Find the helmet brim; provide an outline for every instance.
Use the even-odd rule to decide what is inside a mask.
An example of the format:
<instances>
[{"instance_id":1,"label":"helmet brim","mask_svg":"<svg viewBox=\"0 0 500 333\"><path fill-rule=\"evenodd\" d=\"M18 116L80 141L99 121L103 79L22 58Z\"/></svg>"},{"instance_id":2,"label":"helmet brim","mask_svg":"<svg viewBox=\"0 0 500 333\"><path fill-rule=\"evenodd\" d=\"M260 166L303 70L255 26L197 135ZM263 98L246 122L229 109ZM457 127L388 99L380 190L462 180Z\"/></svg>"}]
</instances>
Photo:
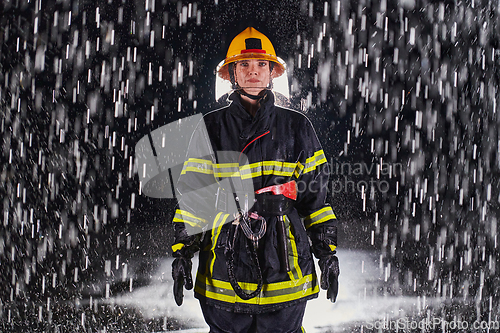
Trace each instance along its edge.
<instances>
[{"instance_id":1,"label":"helmet brim","mask_svg":"<svg viewBox=\"0 0 500 333\"><path fill-rule=\"evenodd\" d=\"M246 53L234 56L221 61L217 67L217 73L220 78L230 81L230 77L228 69L228 65L237 61L254 59L270 61L276 63L271 73L271 78L276 78L282 75L286 70L286 65L284 61L280 58L274 56L270 54L256 53Z\"/></svg>"}]
</instances>

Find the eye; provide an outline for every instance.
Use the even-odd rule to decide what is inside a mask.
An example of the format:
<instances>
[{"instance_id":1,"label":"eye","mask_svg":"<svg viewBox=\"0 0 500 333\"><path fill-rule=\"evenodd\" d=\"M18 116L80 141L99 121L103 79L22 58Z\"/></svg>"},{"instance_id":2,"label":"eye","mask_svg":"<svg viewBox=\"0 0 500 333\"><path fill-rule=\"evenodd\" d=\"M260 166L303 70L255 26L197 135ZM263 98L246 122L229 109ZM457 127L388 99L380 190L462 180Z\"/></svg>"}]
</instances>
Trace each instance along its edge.
<instances>
[{"instance_id":1,"label":"eye","mask_svg":"<svg viewBox=\"0 0 500 333\"><path fill-rule=\"evenodd\" d=\"M259 66L262 67L268 66L266 65L269 63L266 62L259 62Z\"/></svg>"},{"instance_id":2,"label":"eye","mask_svg":"<svg viewBox=\"0 0 500 333\"><path fill-rule=\"evenodd\" d=\"M248 67L249 63L248 65L248 62L238 62L238 64L242 67Z\"/></svg>"}]
</instances>

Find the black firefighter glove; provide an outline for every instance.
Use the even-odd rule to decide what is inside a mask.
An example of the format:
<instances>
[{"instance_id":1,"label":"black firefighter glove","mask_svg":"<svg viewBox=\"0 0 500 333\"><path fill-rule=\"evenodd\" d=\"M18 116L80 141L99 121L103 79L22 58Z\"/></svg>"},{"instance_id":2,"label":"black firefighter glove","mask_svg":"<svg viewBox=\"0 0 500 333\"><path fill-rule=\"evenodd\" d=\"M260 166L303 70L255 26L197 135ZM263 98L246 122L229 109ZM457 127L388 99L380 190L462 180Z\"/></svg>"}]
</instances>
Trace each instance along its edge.
<instances>
[{"instance_id":1,"label":"black firefighter glove","mask_svg":"<svg viewBox=\"0 0 500 333\"><path fill-rule=\"evenodd\" d=\"M173 290L175 302L178 306L182 305L184 293L183 291L184 287L190 291L193 287L193 282L191 273L192 265L191 259L193 258L194 254L199 248L199 237L195 236L187 236L187 233L180 237L176 236L177 243L172 246L174 260L172 264L172 275L174 282Z\"/></svg>"},{"instance_id":2,"label":"black firefighter glove","mask_svg":"<svg viewBox=\"0 0 500 333\"><path fill-rule=\"evenodd\" d=\"M338 258L335 255L335 250L337 242L337 230L336 226L329 225L329 226L317 225L309 228L308 233L312 243L312 250L316 257L319 258L319 264L321 271L321 281L320 285L322 289L327 290L327 298L334 302L336 301L338 290L338 277L340 273Z\"/></svg>"},{"instance_id":3,"label":"black firefighter glove","mask_svg":"<svg viewBox=\"0 0 500 333\"><path fill-rule=\"evenodd\" d=\"M340 273L338 259L335 255L331 255L331 256L323 258L319 260L319 264L321 271L321 288L327 291L327 297L333 303L335 302L338 294L338 277Z\"/></svg>"},{"instance_id":4,"label":"black firefighter glove","mask_svg":"<svg viewBox=\"0 0 500 333\"><path fill-rule=\"evenodd\" d=\"M174 282L173 290L174 296L175 301L178 306L182 305L183 301L183 291L184 285L187 290L191 290L193 287L193 283L191 274L192 264L191 259L183 256L175 258L172 264L172 274Z\"/></svg>"}]
</instances>

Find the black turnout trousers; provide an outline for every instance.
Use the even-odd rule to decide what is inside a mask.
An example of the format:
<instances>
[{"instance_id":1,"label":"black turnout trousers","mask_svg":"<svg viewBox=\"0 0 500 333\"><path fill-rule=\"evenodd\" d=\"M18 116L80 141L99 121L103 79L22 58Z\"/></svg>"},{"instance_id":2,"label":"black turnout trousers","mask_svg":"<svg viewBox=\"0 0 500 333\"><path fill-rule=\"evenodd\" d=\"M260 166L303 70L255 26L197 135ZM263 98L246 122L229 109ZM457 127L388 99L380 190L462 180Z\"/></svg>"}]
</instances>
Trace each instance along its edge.
<instances>
[{"instance_id":1,"label":"black turnout trousers","mask_svg":"<svg viewBox=\"0 0 500 333\"><path fill-rule=\"evenodd\" d=\"M306 331L302 327L302 321L304 314L306 305L306 301L297 303L291 306L285 307L275 311L257 314L239 313L223 310L211 305L207 305L204 301L200 301L203 314L206 322L210 328L210 333L301 333Z\"/></svg>"}]
</instances>

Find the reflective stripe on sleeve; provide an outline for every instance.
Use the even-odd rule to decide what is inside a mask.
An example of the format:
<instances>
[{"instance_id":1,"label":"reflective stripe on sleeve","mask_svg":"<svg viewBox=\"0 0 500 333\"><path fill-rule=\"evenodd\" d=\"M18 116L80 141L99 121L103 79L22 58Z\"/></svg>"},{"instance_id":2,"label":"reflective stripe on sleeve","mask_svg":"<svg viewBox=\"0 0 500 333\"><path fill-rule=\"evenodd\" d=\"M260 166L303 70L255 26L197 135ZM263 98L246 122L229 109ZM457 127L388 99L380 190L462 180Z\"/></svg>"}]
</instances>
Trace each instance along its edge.
<instances>
[{"instance_id":1,"label":"reflective stripe on sleeve","mask_svg":"<svg viewBox=\"0 0 500 333\"><path fill-rule=\"evenodd\" d=\"M182 243L178 243L173 245L172 246L172 251L175 252L181 249L186 245Z\"/></svg>"},{"instance_id":2,"label":"reflective stripe on sleeve","mask_svg":"<svg viewBox=\"0 0 500 333\"><path fill-rule=\"evenodd\" d=\"M307 158L305 164L304 168L303 173L307 173L313 171L320 165L327 162L326 157L323 150L317 150L312 157Z\"/></svg>"},{"instance_id":3,"label":"reflective stripe on sleeve","mask_svg":"<svg viewBox=\"0 0 500 333\"><path fill-rule=\"evenodd\" d=\"M173 220L174 223L185 223L191 226L196 227L202 227L206 224L206 220L198 217L193 214L183 210L179 209L177 209Z\"/></svg>"},{"instance_id":4,"label":"reflective stripe on sleeve","mask_svg":"<svg viewBox=\"0 0 500 333\"><path fill-rule=\"evenodd\" d=\"M332 210L330 206L327 206L311 214L304 219L304 221L306 229L314 225L319 224L332 219L336 219L336 217Z\"/></svg>"}]
</instances>

